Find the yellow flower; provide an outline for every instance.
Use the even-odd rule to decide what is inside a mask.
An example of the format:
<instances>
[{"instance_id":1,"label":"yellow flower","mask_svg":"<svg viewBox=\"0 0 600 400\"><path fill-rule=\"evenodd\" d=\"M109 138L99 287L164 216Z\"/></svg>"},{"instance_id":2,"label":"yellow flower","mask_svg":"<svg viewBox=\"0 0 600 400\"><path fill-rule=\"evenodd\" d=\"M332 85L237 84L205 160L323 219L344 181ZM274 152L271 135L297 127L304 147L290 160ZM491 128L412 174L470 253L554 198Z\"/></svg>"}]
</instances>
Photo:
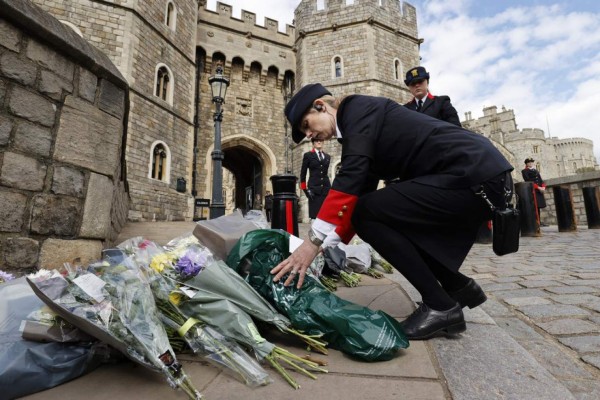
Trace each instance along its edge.
<instances>
[{"instance_id":1,"label":"yellow flower","mask_svg":"<svg viewBox=\"0 0 600 400\"><path fill-rule=\"evenodd\" d=\"M154 270L159 273L163 272L164 268L170 265L171 258L166 253L162 253L157 255L153 257L151 263L150 262L150 267Z\"/></svg>"},{"instance_id":2,"label":"yellow flower","mask_svg":"<svg viewBox=\"0 0 600 400\"><path fill-rule=\"evenodd\" d=\"M177 292L171 292L169 295L169 299L171 303L177 306L181 302L182 294Z\"/></svg>"}]
</instances>

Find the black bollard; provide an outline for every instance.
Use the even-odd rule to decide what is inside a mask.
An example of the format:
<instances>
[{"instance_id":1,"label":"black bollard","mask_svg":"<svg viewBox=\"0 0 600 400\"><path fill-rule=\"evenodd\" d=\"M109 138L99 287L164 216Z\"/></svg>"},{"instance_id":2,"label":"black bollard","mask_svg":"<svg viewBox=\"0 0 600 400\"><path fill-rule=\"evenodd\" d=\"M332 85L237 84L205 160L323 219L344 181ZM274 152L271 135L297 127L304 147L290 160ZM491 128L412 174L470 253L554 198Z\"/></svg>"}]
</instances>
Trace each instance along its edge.
<instances>
[{"instance_id":1,"label":"black bollard","mask_svg":"<svg viewBox=\"0 0 600 400\"><path fill-rule=\"evenodd\" d=\"M582 189L587 219L588 229L600 229L600 187L584 187Z\"/></svg>"},{"instance_id":2,"label":"black bollard","mask_svg":"<svg viewBox=\"0 0 600 400\"><path fill-rule=\"evenodd\" d=\"M555 203L555 207L559 232L563 232L576 231L577 229L576 220L574 211L571 190L566 186L554 186L553 191Z\"/></svg>"},{"instance_id":3,"label":"black bollard","mask_svg":"<svg viewBox=\"0 0 600 400\"><path fill-rule=\"evenodd\" d=\"M487 244L492 243L492 225L491 221L484 221L484 222L480 227L477 234L476 239L476 243L483 244Z\"/></svg>"},{"instance_id":4,"label":"black bollard","mask_svg":"<svg viewBox=\"0 0 600 400\"><path fill-rule=\"evenodd\" d=\"M532 182L520 182L515 184L515 191L518 197L518 202L517 207L520 211L521 231L521 236L528 237L537 237L542 235L540 228L540 224L538 212L535 200L535 196L533 184Z\"/></svg>"},{"instance_id":5,"label":"black bollard","mask_svg":"<svg viewBox=\"0 0 600 400\"><path fill-rule=\"evenodd\" d=\"M295 192L297 179L296 175L288 174L274 175L270 177L273 189L273 200L271 222L271 229L280 229L299 237L298 222L298 197Z\"/></svg>"}]
</instances>

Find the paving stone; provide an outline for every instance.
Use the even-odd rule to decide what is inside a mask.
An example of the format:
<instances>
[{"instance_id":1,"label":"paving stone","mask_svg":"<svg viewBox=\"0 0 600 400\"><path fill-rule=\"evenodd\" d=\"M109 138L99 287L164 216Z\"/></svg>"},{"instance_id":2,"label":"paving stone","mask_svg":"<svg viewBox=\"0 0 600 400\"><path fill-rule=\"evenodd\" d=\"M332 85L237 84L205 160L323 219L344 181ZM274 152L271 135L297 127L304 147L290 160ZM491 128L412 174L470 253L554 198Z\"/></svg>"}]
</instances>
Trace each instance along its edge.
<instances>
[{"instance_id":1,"label":"paving stone","mask_svg":"<svg viewBox=\"0 0 600 400\"><path fill-rule=\"evenodd\" d=\"M600 326L596 324L580 319L572 319L568 318L566 319L560 319L548 322L535 322L538 326L553 335L567 335L596 333L600 333Z\"/></svg>"},{"instance_id":2,"label":"paving stone","mask_svg":"<svg viewBox=\"0 0 600 400\"><path fill-rule=\"evenodd\" d=\"M566 389L524 349L499 327L473 325L458 339L452 340L441 338L430 340L442 369L445 373L449 389L454 400L509 399L574 399L570 392Z\"/></svg>"},{"instance_id":3,"label":"paving stone","mask_svg":"<svg viewBox=\"0 0 600 400\"><path fill-rule=\"evenodd\" d=\"M600 399L600 382L596 380L563 380L562 383L570 390L574 397L578 400L595 400Z\"/></svg>"},{"instance_id":4,"label":"paving stone","mask_svg":"<svg viewBox=\"0 0 600 400\"><path fill-rule=\"evenodd\" d=\"M560 338L557 340L568 346L581 353L596 352L600 352L600 336L596 335L591 336L583 336Z\"/></svg>"},{"instance_id":5,"label":"paving stone","mask_svg":"<svg viewBox=\"0 0 600 400\"><path fill-rule=\"evenodd\" d=\"M524 280L520 282L520 286L521 285L527 288L539 288L555 286L561 286L562 284L558 282L549 280Z\"/></svg>"},{"instance_id":6,"label":"paving stone","mask_svg":"<svg viewBox=\"0 0 600 400\"><path fill-rule=\"evenodd\" d=\"M591 293L596 293L600 292L600 289L587 286L562 286L560 287L547 287L546 290L552 293L561 294L570 294Z\"/></svg>"},{"instance_id":7,"label":"paving stone","mask_svg":"<svg viewBox=\"0 0 600 400\"><path fill-rule=\"evenodd\" d=\"M483 290L486 292L490 292L503 290L518 289L522 288L521 286L516 283L512 282L507 282L509 283L498 283L486 284L482 286Z\"/></svg>"},{"instance_id":8,"label":"paving stone","mask_svg":"<svg viewBox=\"0 0 600 400\"><path fill-rule=\"evenodd\" d=\"M494 279L494 282L498 283L502 283L519 282L523 280L521 277L501 277Z\"/></svg>"},{"instance_id":9,"label":"paving stone","mask_svg":"<svg viewBox=\"0 0 600 400\"><path fill-rule=\"evenodd\" d=\"M567 349L560 345L552 342L544 341L542 336L542 340L522 341L519 342L529 353L535 357L537 361L555 377L561 380L567 378L593 379L594 375L587 370L585 364L577 357L570 353Z\"/></svg>"},{"instance_id":10,"label":"paving stone","mask_svg":"<svg viewBox=\"0 0 600 400\"><path fill-rule=\"evenodd\" d=\"M600 303L600 297L592 295L586 294L578 295L580 294L574 294L572 295L554 295L550 296L550 299L558 303L565 304L584 304L596 303L594 302Z\"/></svg>"},{"instance_id":11,"label":"paving stone","mask_svg":"<svg viewBox=\"0 0 600 400\"><path fill-rule=\"evenodd\" d=\"M519 306L528 305L551 304L552 302L548 299L544 297L516 297L514 298L508 298L504 300L507 303L517 307Z\"/></svg>"},{"instance_id":12,"label":"paving stone","mask_svg":"<svg viewBox=\"0 0 600 400\"><path fill-rule=\"evenodd\" d=\"M507 307L500 303L495 299L489 299L480 306L485 312L493 318L504 316L512 316L512 313Z\"/></svg>"},{"instance_id":13,"label":"paving stone","mask_svg":"<svg viewBox=\"0 0 600 400\"><path fill-rule=\"evenodd\" d=\"M506 318L500 317L496 317L495 321L498 326L504 330L512 337L519 342L522 340L542 340L545 338L533 329L533 328L516 317L510 317Z\"/></svg>"},{"instance_id":14,"label":"paving stone","mask_svg":"<svg viewBox=\"0 0 600 400\"><path fill-rule=\"evenodd\" d=\"M500 291L494 292L493 295L498 298L503 299L519 297L546 297L550 294L541 289L519 289L521 290L516 290Z\"/></svg>"},{"instance_id":15,"label":"paving stone","mask_svg":"<svg viewBox=\"0 0 600 400\"><path fill-rule=\"evenodd\" d=\"M583 304L582 303L582 307L593 310L597 312L600 312L600 302L598 301L591 301L591 302Z\"/></svg>"},{"instance_id":16,"label":"paving stone","mask_svg":"<svg viewBox=\"0 0 600 400\"><path fill-rule=\"evenodd\" d=\"M559 318L562 317L584 317L589 315L589 312L573 305L545 305L534 305L517 307L517 309L529 317L535 319Z\"/></svg>"},{"instance_id":17,"label":"paving stone","mask_svg":"<svg viewBox=\"0 0 600 400\"><path fill-rule=\"evenodd\" d=\"M582 356L582 359L589 364L592 365L597 368L600 369L600 354L594 354L592 355L586 355Z\"/></svg>"},{"instance_id":18,"label":"paving stone","mask_svg":"<svg viewBox=\"0 0 600 400\"><path fill-rule=\"evenodd\" d=\"M466 322L470 323L485 324L494 325L496 324L492 318L480 307L473 308L475 309L464 308L463 311Z\"/></svg>"}]
</instances>

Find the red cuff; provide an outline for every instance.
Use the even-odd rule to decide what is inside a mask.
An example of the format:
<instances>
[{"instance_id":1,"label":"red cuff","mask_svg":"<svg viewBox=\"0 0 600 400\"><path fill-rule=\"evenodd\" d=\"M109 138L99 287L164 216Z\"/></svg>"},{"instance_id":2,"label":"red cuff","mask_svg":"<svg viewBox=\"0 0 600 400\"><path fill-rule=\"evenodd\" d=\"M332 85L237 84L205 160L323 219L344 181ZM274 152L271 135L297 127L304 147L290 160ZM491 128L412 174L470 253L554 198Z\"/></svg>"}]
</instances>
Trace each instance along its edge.
<instances>
[{"instance_id":1,"label":"red cuff","mask_svg":"<svg viewBox=\"0 0 600 400\"><path fill-rule=\"evenodd\" d=\"M351 225L351 219L358 197L331 189L319 211L317 218L332 224L336 226L335 231L341 239L346 245L350 241L355 234L355 232Z\"/></svg>"},{"instance_id":2,"label":"red cuff","mask_svg":"<svg viewBox=\"0 0 600 400\"><path fill-rule=\"evenodd\" d=\"M300 186L301 190L306 190L307 188L306 182L301 182Z\"/></svg>"}]
</instances>

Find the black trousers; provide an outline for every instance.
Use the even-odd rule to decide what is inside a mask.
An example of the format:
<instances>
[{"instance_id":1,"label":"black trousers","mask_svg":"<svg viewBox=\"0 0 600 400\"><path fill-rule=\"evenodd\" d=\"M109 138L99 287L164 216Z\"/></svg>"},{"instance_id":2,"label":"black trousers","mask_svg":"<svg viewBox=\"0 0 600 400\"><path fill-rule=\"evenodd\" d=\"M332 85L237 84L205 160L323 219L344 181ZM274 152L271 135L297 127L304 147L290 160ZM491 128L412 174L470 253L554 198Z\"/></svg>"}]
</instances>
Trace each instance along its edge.
<instances>
[{"instance_id":1,"label":"black trousers","mask_svg":"<svg viewBox=\"0 0 600 400\"><path fill-rule=\"evenodd\" d=\"M491 218L490 208L471 188L461 189L445 189L421 184L411 181L406 181L393 184L360 197L353 214L352 223L358 235L368 243L400 272L421 294L423 302L434 309L445 310L455 306L455 301L447 294L465 286L470 279L458 271L474 242L479 228L483 222ZM505 179L504 175L486 184L486 193L495 205L504 204L502 195Z\"/></svg>"}]
</instances>

